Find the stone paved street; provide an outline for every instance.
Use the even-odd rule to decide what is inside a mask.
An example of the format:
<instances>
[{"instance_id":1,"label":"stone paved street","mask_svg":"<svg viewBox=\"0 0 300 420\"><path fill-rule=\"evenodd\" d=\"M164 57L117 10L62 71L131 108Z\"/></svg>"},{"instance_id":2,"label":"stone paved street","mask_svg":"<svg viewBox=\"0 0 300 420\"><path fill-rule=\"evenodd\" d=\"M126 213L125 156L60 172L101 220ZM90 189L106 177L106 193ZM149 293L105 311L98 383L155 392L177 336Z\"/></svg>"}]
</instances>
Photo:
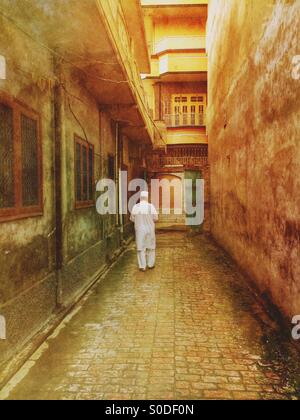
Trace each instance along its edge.
<instances>
[{"instance_id":1,"label":"stone paved street","mask_svg":"<svg viewBox=\"0 0 300 420\"><path fill-rule=\"evenodd\" d=\"M296 398L297 372L288 373L287 365L293 356L293 349L284 344L278 345L278 330L268 317L249 289L245 280L232 263L216 245L204 236L189 237L184 232L158 234L158 262L155 270L142 273L137 270L135 252L132 247L121 259L48 340L1 393L1 398L18 399L221 399Z\"/></svg>"}]
</instances>

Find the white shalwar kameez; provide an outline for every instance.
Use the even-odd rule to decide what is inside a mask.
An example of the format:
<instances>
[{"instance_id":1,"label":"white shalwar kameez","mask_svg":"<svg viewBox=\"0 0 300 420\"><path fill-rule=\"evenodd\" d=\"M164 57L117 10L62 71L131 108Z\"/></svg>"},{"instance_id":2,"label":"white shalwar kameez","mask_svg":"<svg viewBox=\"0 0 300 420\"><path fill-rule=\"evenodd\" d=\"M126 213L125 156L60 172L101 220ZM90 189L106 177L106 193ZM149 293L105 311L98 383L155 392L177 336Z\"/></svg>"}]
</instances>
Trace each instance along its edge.
<instances>
[{"instance_id":1,"label":"white shalwar kameez","mask_svg":"<svg viewBox=\"0 0 300 420\"><path fill-rule=\"evenodd\" d=\"M155 267L156 253L156 246L155 223L158 219L158 214L154 206L146 201L141 201L141 203L135 205L132 211L131 216L131 221L135 223L136 240L138 255L138 263L140 270L146 270L147 266L151 269Z\"/></svg>"}]
</instances>

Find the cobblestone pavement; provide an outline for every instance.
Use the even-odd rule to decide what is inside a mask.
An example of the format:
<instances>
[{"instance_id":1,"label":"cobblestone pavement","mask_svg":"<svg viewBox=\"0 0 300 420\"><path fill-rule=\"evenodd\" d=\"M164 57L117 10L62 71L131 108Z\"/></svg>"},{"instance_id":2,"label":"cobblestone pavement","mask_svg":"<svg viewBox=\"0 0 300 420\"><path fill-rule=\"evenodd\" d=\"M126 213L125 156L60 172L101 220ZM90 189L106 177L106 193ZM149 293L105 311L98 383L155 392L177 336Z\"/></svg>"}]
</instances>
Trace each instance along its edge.
<instances>
[{"instance_id":1,"label":"cobblestone pavement","mask_svg":"<svg viewBox=\"0 0 300 420\"><path fill-rule=\"evenodd\" d=\"M156 270L143 273L137 271L135 249L128 251L108 274L45 343L1 393L2 398L15 399L229 399L245 399L296 398L297 373L290 374L288 367L293 364L298 355L283 341L281 333L270 320L248 287L245 280L225 254L206 236L189 237L184 233L162 233L158 237L158 259Z\"/></svg>"}]
</instances>

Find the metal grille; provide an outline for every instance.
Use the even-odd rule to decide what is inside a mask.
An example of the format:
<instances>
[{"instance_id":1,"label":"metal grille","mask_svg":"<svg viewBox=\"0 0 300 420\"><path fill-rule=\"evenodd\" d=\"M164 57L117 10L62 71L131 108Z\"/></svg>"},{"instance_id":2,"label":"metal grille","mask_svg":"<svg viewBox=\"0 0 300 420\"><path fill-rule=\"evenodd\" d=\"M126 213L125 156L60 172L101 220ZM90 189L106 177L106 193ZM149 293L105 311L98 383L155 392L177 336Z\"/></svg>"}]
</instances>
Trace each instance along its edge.
<instances>
[{"instance_id":1,"label":"metal grille","mask_svg":"<svg viewBox=\"0 0 300 420\"><path fill-rule=\"evenodd\" d=\"M76 143L76 199L77 201L81 201L81 145L78 143Z\"/></svg>"},{"instance_id":2,"label":"metal grille","mask_svg":"<svg viewBox=\"0 0 300 420\"><path fill-rule=\"evenodd\" d=\"M91 200L93 200L93 186L94 162L93 149L91 146L89 149L89 192L88 190L89 195L88 199Z\"/></svg>"},{"instance_id":3,"label":"metal grille","mask_svg":"<svg viewBox=\"0 0 300 420\"><path fill-rule=\"evenodd\" d=\"M109 179L115 180L115 160L114 156L110 155L108 158L108 175Z\"/></svg>"},{"instance_id":4,"label":"metal grille","mask_svg":"<svg viewBox=\"0 0 300 420\"><path fill-rule=\"evenodd\" d=\"M93 183L94 175L94 150L92 146L88 144L84 141L79 138L75 138L75 150L76 154L75 159L75 164L76 192L76 199L77 203L88 203L94 201L94 188Z\"/></svg>"},{"instance_id":5,"label":"metal grille","mask_svg":"<svg viewBox=\"0 0 300 420\"><path fill-rule=\"evenodd\" d=\"M14 182L14 159L13 136L13 110L5 105L0 104L0 176L0 208L13 208L15 205Z\"/></svg>"},{"instance_id":6,"label":"metal grille","mask_svg":"<svg viewBox=\"0 0 300 420\"><path fill-rule=\"evenodd\" d=\"M38 137L37 122L27 116L21 115L21 136L22 158L22 203L24 207L37 206L39 203L39 171L38 164L39 166L38 157Z\"/></svg>"},{"instance_id":7,"label":"metal grille","mask_svg":"<svg viewBox=\"0 0 300 420\"><path fill-rule=\"evenodd\" d=\"M82 201L87 201L88 199L88 177L87 158L87 149L84 145L82 148L83 170L83 192Z\"/></svg>"}]
</instances>

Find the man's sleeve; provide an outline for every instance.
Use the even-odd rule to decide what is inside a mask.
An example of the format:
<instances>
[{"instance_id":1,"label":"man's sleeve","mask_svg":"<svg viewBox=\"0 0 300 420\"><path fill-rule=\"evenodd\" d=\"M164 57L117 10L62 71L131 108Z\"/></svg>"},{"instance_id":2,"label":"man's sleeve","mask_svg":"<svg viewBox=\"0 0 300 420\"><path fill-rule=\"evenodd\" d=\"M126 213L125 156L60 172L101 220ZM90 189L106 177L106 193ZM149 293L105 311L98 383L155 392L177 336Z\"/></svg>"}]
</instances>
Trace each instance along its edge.
<instances>
[{"instance_id":1,"label":"man's sleeve","mask_svg":"<svg viewBox=\"0 0 300 420\"><path fill-rule=\"evenodd\" d=\"M158 213L154 205L152 205L151 212L153 220L156 222L158 221Z\"/></svg>"},{"instance_id":2,"label":"man's sleeve","mask_svg":"<svg viewBox=\"0 0 300 420\"><path fill-rule=\"evenodd\" d=\"M133 222L134 224L135 220L136 207L134 206L132 210L130 218L131 222Z\"/></svg>"}]
</instances>

